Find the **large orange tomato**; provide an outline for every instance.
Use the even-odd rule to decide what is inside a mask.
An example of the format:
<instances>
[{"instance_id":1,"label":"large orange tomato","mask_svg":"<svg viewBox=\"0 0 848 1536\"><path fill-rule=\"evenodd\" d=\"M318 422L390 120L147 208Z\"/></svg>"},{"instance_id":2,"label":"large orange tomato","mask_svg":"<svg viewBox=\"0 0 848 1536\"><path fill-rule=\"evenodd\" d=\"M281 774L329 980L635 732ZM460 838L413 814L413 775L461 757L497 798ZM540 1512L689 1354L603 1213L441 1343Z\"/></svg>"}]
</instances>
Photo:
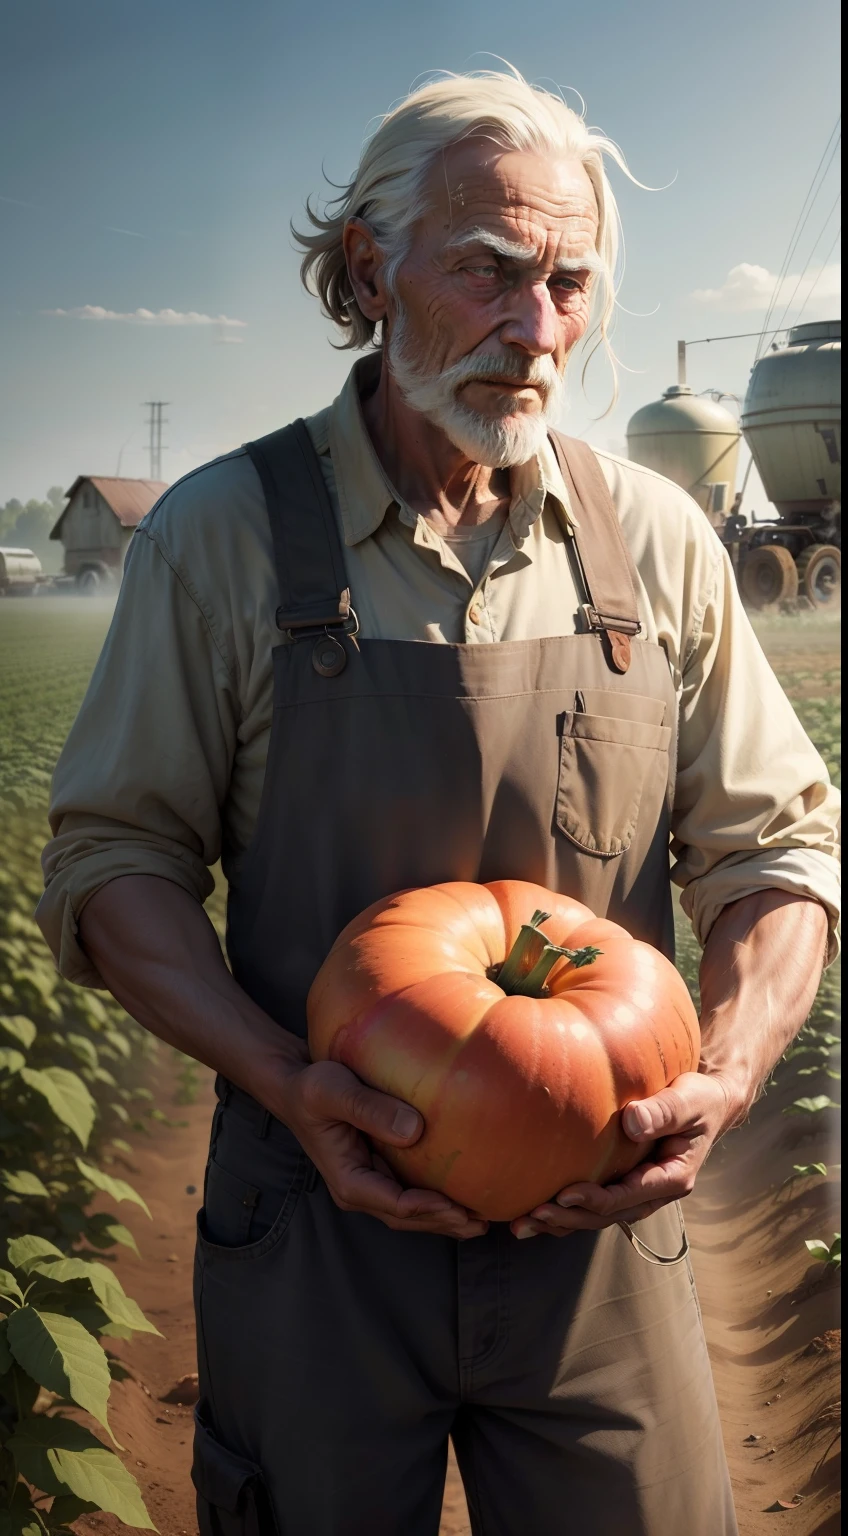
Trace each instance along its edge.
<instances>
[{"instance_id":1,"label":"large orange tomato","mask_svg":"<svg viewBox=\"0 0 848 1536\"><path fill-rule=\"evenodd\" d=\"M421 1139L408 1150L380 1147L387 1161L406 1185L434 1188L489 1220L513 1220L576 1180L606 1182L634 1167L644 1154L621 1130L620 1111L629 1101L654 1094L683 1072L697 1069L700 1045L698 1022L686 985L663 954L569 898L518 880L481 884L454 882L397 893L371 906L342 931L312 985L307 1006L312 1058L340 1060L366 1082L417 1107L426 1122Z\"/></svg>"}]
</instances>

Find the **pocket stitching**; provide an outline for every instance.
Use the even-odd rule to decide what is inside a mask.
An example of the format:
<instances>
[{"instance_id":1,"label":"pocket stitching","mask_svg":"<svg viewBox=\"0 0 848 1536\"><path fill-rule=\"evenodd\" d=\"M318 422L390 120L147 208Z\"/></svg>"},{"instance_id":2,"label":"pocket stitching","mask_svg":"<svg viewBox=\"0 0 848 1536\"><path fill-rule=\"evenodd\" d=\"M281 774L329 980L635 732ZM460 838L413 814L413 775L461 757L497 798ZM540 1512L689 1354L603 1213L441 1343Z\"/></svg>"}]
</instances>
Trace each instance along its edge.
<instances>
[{"instance_id":1,"label":"pocket stitching","mask_svg":"<svg viewBox=\"0 0 848 1536\"><path fill-rule=\"evenodd\" d=\"M203 1211L198 1212L196 1238L198 1250L207 1257L232 1261L250 1261L262 1258L281 1241L293 1219L297 1205L305 1186L309 1160L302 1150L298 1155L298 1163L281 1210L268 1232L256 1242L234 1247L216 1244L204 1233L201 1223Z\"/></svg>"},{"instance_id":2,"label":"pocket stitching","mask_svg":"<svg viewBox=\"0 0 848 1536\"><path fill-rule=\"evenodd\" d=\"M603 746L624 747L632 751L656 753L668 756L672 733L670 727L616 717L592 716L569 711L565 714L560 740L560 758L555 815L555 824L558 830L579 848L594 857L609 858L619 857L630 848L638 824L643 778L639 781L623 836L610 835L609 845L601 846L589 830L583 828L573 815L569 818L565 787L567 773L577 773L577 742L594 742ZM593 718L619 730L618 740L614 729L606 734L591 734L591 730L576 732L574 728L579 722L588 725ZM632 727L652 732L659 738L653 745L622 739ZM568 771L565 766L569 748L572 762Z\"/></svg>"}]
</instances>

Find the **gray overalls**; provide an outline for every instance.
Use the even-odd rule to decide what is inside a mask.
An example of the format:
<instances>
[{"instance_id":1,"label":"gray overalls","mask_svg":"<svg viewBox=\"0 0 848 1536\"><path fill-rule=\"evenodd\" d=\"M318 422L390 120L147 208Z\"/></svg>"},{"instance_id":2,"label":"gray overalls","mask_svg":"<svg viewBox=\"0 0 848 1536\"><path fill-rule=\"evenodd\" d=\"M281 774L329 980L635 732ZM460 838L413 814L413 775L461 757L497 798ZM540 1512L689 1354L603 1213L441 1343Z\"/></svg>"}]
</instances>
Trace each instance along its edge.
<instances>
[{"instance_id":1,"label":"gray overalls","mask_svg":"<svg viewBox=\"0 0 848 1536\"><path fill-rule=\"evenodd\" d=\"M341 1212L292 1134L242 1091L220 1080L195 1266L200 1392L194 1468L201 1536L437 1536L449 1435L453 1438L476 1536L732 1536L736 1529L714 1392L691 1270L648 1265L616 1229L518 1242L503 1224L470 1241L391 1230L371 1216ZM631 563L598 461L584 444L553 437L579 527L570 549L586 596L584 633L500 644L457 645L357 638L337 524L306 428L299 423L249 446L269 506L280 595L272 732L258 824L241 879L229 892L228 954L240 986L286 1029L305 1035L305 1000L312 979L340 929L368 904L399 888L452 880L526 879L570 894L671 954L673 941L668 852L678 705L663 649L640 639ZM639 1224L639 1235L665 1255L681 1247L681 1213L671 1205Z\"/></svg>"}]
</instances>

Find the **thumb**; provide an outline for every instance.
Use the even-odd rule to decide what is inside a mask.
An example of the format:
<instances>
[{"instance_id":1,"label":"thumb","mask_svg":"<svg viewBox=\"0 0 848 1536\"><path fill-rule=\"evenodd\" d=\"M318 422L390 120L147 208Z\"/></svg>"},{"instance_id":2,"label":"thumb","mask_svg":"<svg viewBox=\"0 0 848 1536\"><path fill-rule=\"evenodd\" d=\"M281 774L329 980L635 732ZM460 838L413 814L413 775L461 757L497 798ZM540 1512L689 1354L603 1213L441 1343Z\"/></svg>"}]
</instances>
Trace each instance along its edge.
<instances>
[{"instance_id":1,"label":"thumb","mask_svg":"<svg viewBox=\"0 0 848 1536\"><path fill-rule=\"evenodd\" d=\"M632 1102L625 1107L622 1114L622 1125L626 1135L635 1142L650 1141L686 1128L698 1110L690 1101L689 1084L688 1079L693 1079L698 1084L698 1074L683 1074L675 1083L649 1098Z\"/></svg>"},{"instance_id":2,"label":"thumb","mask_svg":"<svg viewBox=\"0 0 848 1536\"><path fill-rule=\"evenodd\" d=\"M424 1129L424 1118L412 1107L394 1096L385 1094L359 1083L342 1093L337 1116L365 1134L389 1145L406 1147L418 1140Z\"/></svg>"}]
</instances>

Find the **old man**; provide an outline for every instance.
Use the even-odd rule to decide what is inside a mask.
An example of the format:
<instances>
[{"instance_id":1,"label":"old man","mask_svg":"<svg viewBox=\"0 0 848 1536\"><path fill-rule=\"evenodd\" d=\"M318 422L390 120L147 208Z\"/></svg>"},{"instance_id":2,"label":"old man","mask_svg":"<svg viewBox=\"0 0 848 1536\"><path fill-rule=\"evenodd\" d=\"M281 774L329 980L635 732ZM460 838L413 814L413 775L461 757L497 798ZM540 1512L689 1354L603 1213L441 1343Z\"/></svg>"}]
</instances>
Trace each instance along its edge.
<instances>
[{"instance_id":1,"label":"old man","mask_svg":"<svg viewBox=\"0 0 848 1536\"><path fill-rule=\"evenodd\" d=\"M303 273L349 346L366 350L330 408L208 464L171 487L137 530L108 642L56 773L41 922L67 978L107 989L152 1032L216 1070L218 1095L197 1245L196 1296L200 1383L194 1470L201 1532L301 1536L436 1536L449 1436L453 1439L477 1536L729 1536L736 1528L710 1371L691 1273L681 1251L681 1200L718 1137L741 1121L813 1002L837 909L834 791L747 625L722 548L699 509L669 481L554 431L571 355L586 336L606 342L613 303L617 213L603 163L619 153L557 98L506 73L441 78L412 93L374 132L350 185L303 238ZM518 877L569 893L671 953L673 878L703 948L701 1068L624 1111L624 1130L647 1154L636 1171L610 1187L572 1187L508 1226L484 1223L432 1191L400 1187L370 1142L410 1146L424 1127L410 1106L371 1090L342 1065L308 1060L304 999L339 929L370 902L404 886ZM229 883L227 965L203 906L219 856ZM638 1225L638 1253L620 1221Z\"/></svg>"}]
</instances>

